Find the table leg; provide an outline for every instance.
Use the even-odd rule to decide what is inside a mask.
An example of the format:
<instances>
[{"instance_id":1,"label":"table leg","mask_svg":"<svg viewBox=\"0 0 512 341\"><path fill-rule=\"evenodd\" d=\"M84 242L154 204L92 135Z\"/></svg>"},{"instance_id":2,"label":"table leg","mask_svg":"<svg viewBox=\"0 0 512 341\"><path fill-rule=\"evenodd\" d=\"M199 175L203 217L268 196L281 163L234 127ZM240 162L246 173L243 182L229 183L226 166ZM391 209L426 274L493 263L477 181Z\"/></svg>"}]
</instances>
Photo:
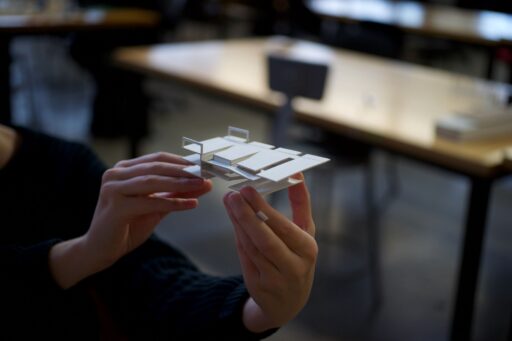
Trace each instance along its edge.
<instances>
[{"instance_id":1,"label":"table leg","mask_svg":"<svg viewBox=\"0 0 512 341\"><path fill-rule=\"evenodd\" d=\"M478 178L471 178L471 188L466 217L464 237L462 248L462 255L459 271L455 304L452 319L451 340L470 340L474 307L479 271L481 260L482 247L484 243L484 238L490 193L492 181L488 179Z\"/></svg>"},{"instance_id":2,"label":"table leg","mask_svg":"<svg viewBox=\"0 0 512 341\"><path fill-rule=\"evenodd\" d=\"M124 95L126 96L124 105L127 123L127 130L129 142L129 149L130 157L133 158L140 156L141 141L149 134L149 109L150 101L142 86L145 78L133 73L128 73L124 72L124 85L122 86Z\"/></svg>"},{"instance_id":3,"label":"table leg","mask_svg":"<svg viewBox=\"0 0 512 341\"><path fill-rule=\"evenodd\" d=\"M132 136L129 136L129 144L128 149L129 147L128 154L129 158L135 158L139 156L140 156L140 148L141 138L137 136Z\"/></svg>"},{"instance_id":4,"label":"table leg","mask_svg":"<svg viewBox=\"0 0 512 341\"><path fill-rule=\"evenodd\" d=\"M496 49L493 47L488 47L490 48L486 48L486 53L488 57L487 63L486 66L486 71L485 77L489 80L493 80L494 75L495 67Z\"/></svg>"},{"instance_id":5,"label":"table leg","mask_svg":"<svg viewBox=\"0 0 512 341\"><path fill-rule=\"evenodd\" d=\"M371 309L372 313L377 313L381 305L382 292L381 269L381 253L380 248L381 242L379 218L378 214L379 214L375 201L375 196L376 188L373 173L373 166L372 159L370 154L365 165L364 174L364 199L367 212L368 236L368 254L370 274L371 279L370 284L372 288L372 298Z\"/></svg>"},{"instance_id":6,"label":"table leg","mask_svg":"<svg viewBox=\"0 0 512 341\"><path fill-rule=\"evenodd\" d=\"M0 122L7 123L11 123L11 98L10 69L11 58L10 53L10 41L9 37L4 35L0 35Z\"/></svg>"}]
</instances>

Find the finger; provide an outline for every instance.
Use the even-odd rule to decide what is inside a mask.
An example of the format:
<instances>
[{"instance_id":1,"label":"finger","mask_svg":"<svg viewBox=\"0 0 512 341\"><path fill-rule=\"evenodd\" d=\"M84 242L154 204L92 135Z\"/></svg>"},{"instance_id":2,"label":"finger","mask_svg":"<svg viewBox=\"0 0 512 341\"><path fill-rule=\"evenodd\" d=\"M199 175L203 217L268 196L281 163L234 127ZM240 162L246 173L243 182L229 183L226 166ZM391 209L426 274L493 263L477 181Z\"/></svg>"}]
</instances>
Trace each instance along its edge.
<instances>
[{"instance_id":1,"label":"finger","mask_svg":"<svg viewBox=\"0 0 512 341\"><path fill-rule=\"evenodd\" d=\"M124 180L139 176L150 175L156 175L174 177L197 177L183 170L187 166L180 164L176 164L164 162L154 162L146 162L127 167L115 167L106 171L103 177L103 181L118 180Z\"/></svg>"},{"instance_id":2,"label":"finger","mask_svg":"<svg viewBox=\"0 0 512 341\"><path fill-rule=\"evenodd\" d=\"M296 224L307 232L312 236L316 235L315 234L315 225L312 216L311 204L310 199L310 195L306 185L304 181L296 185L289 187L288 194L291 206L293 219L294 223ZM304 177L302 173L297 174L292 177L299 180L304 180Z\"/></svg>"},{"instance_id":3,"label":"finger","mask_svg":"<svg viewBox=\"0 0 512 341\"><path fill-rule=\"evenodd\" d=\"M227 199L231 193L224 196L224 202L228 215L233 223L237 244L238 251L242 250L247 259L248 270L254 275L258 274L258 279L262 273L273 273L279 271L273 263L262 254L252 242L239 223L233 210L230 206Z\"/></svg>"},{"instance_id":4,"label":"finger","mask_svg":"<svg viewBox=\"0 0 512 341\"><path fill-rule=\"evenodd\" d=\"M227 204L240 228L245 232L252 243L280 272L287 272L289 265L297 260L295 256L281 239L262 221L258 218L253 210L245 200L240 193L232 192L227 198Z\"/></svg>"},{"instance_id":5,"label":"finger","mask_svg":"<svg viewBox=\"0 0 512 341\"><path fill-rule=\"evenodd\" d=\"M135 196L148 195L163 192L185 192L200 191L205 189L205 180L201 178L180 178L153 175L149 176L143 176L132 178L127 180L110 182L102 187L111 188L121 194L129 196Z\"/></svg>"},{"instance_id":6,"label":"finger","mask_svg":"<svg viewBox=\"0 0 512 341\"><path fill-rule=\"evenodd\" d=\"M237 241L237 249L241 266L242 268L242 272L244 277L247 282L251 282L255 280L260 278L260 273L257 267L243 247L242 247L240 242L238 240L238 235L234 235Z\"/></svg>"},{"instance_id":7,"label":"finger","mask_svg":"<svg viewBox=\"0 0 512 341\"><path fill-rule=\"evenodd\" d=\"M129 198L126 204L125 212L133 216L139 216L148 214L161 213L165 214L174 211L182 211L192 209L197 207L198 203L197 199L166 199L150 197L140 197L138 198Z\"/></svg>"},{"instance_id":8,"label":"finger","mask_svg":"<svg viewBox=\"0 0 512 341\"><path fill-rule=\"evenodd\" d=\"M191 163L180 156L173 154L165 152L158 152L150 154L144 155L133 159L125 160L118 162L114 167L128 167L139 164L143 163L152 162L162 162L173 163L177 164L190 165Z\"/></svg>"},{"instance_id":9,"label":"finger","mask_svg":"<svg viewBox=\"0 0 512 341\"><path fill-rule=\"evenodd\" d=\"M309 247L311 243L313 243L312 237L298 226L292 222L286 217L271 207L255 189L251 187L244 187L240 192L246 201L251 207L254 212L263 212L268 219L265 222L280 239L285 243L288 248L296 254L302 257L309 253Z\"/></svg>"},{"instance_id":10,"label":"finger","mask_svg":"<svg viewBox=\"0 0 512 341\"><path fill-rule=\"evenodd\" d=\"M197 198L211 191L212 187L212 182L209 180L205 180L205 183L204 188L201 189L196 191L186 192L181 192L165 193L168 194L164 197L171 198Z\"/></svg>"},{"instance_id":11,"label":"finger","mask_svg":"<svg viewBox=\"0 0 512 341\"><path fill-rule=\"evenodd\" d=\"M248 261L257 269L258 275L257 279L260 284L272 284L278 278L282 278L283 276L282 272L278 269L274 263L273 263L263 254L260 251L254 244L239 224L237 225L234 224L236 232L238 229L237 238L240 238L241 247L246 256ZM247 271L247 275L249 275L249 271ZM283 273L287 273L287 271Z\"/></svg>"}]
</instances>

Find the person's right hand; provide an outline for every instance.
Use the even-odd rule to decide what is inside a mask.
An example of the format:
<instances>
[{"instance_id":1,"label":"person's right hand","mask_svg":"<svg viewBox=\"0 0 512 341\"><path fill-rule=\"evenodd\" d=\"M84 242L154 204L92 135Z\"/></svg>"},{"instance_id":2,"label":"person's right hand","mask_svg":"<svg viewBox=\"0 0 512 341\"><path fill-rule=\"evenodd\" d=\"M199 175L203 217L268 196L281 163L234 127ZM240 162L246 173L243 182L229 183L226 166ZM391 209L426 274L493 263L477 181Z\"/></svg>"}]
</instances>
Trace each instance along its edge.
<instances>
[{"instance_id":1,"label":"person's right hand","mask_svg":"<svg viewBox=\"0 0 512 341\"><path fill-rule=\"evenodd\" d=\"M98 201L91 225L87 233L79 239L55 245L50 254L50 264L54 276L61 287L69 287L85 277L109 267L119 259L140 245L148 239L161 219L171 212L193 209L199 204L197 198L211 190L211 182L187 173L182 169L190 164L179 156L167 153L156 153L129 160L121 161L104 173ZM64 270L72 267L71 260L63 258L66 254L82 259L81 270L66 274Z\"/></svg>"},{"instance_id":2,"label":"person's right hand","mask_svg":"<svg viewBox=\"0 0 512 341\"><path fill-rule=\"evenodd\" d=\"M90 229L85 236L91 247L108 262L114 262L146 241L162 218L173 211L181 211L195 208L198 204L197 197L211 190L211 182L202 178L196 177L182 170L190 164L179 156L166 153L156 153L129 160L121 161L104 173L98 202Z\"/></svg>"},{"instance_id":3,"label":"person's right hand","mask_svg":"<svg viewBox=\"0 0 512 341\"><path fill-rule=\"evenodd\" d=\"M239 193L230 192L223 198L229 216L233 223L237 247L245 283L250 295L242 311L242 321L248 330L258 333L282 326L295 317L306 304L312 287L318 250L318 246L314 238L316 228L312 216L309 192L304 181L288 188L292 214L292 220L272 207L253 187L243 187ZM304 180L303 174L296 174L295 179Z\"/></svg>"}]
</instances>

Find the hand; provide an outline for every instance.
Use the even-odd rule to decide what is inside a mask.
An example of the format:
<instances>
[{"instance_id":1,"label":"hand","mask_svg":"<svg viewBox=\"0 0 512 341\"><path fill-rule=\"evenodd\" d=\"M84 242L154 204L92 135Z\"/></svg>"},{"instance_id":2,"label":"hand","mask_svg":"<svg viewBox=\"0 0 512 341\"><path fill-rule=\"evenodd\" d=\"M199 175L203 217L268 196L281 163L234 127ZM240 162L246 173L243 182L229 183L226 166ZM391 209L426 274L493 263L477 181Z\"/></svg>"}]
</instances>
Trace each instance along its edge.
<instances>
[{"instance_id":1,"label":"hand","mask_svg":"<svg viewBox=\"0 0 512 341\"><path fill-rule=\"evenodd\" d=\"M238 252L246 285L251 296L244 306L243 321L246 327L253 332L259 332L281 326L295 317L306 303L312 286L318 249L314 236L315 228L311 212L309 194L304 182L289 188L289 197L293 214L292 222L273 208L251 187L243 188L240 193L230 192L225 196L224 201L228 213L234 226ZM259 210L269 218L264 222L256 214ZM303 180L302 173L295 177Z\"/></svg>"},{"instance_id":2,"label":"hand","mask_svg":"<svg viewBox=\"0 0 512 341\"><path fill-rule=\"evenodd\" d=\"M98 201L90 228L84 236L53 247L50 253L50 265L55 278L62 288L68 287L91 274L109 267L120 258L139 246L148 239L161 219L171 212L193 209L198 205L197 197L211 190L211 182L194 176L182 170L189 164L179 156L166 153L155 153L130 160L122 161L104 173ZM82 261L80 270L63 271L72 267L73 258ZM67 253L75 257L61 257Z\"/></svg>"},{"instance_id":3,"label":"hand","mask_svg":"<svg viewBox=\"0 0 512 341\"><path fill-rule=\"evenodd\" d=\"M91 226L86 236L90 244L103 258L110 262L114 262L146 241L162 218L171 212L193 209L198 205L197 197L211 190L211 182L194 176L181 169L190 164L178 156L165 153L156 153L117 163L114 167L106 171L103 177L99 199Z\"/></svg>"}]
</instances>

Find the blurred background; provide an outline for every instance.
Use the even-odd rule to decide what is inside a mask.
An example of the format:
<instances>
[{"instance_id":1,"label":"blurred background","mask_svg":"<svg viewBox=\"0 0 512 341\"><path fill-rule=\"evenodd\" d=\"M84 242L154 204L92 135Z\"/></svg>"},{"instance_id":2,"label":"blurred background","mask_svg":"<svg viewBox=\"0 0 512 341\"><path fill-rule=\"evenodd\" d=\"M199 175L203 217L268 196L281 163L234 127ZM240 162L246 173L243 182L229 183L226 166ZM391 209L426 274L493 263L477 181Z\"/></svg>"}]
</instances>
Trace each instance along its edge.
<instances>
[{"instance_id":1,"label":"blurred background","mask_svg":"<svg viewBox=\"0 0 512 341\"><path fill-rule=\"evenodd\" d=\"M193 89L180 83L129 73L115 66L111 59L112 52L123 46L220 40L279 35L315 42L327 46L445 71L456 75L505 84L512 82L512 2L507 0L426 0L415 2L376 0L205 0L0 0L1 102L4 120L90 145L109 166L130 156L128 137L137 136L139 154L162 150L181 154L181 136L203 139L223 135L229 125L250 129L252 139L268 143L273 118L265 110ZM315 283L308 305L294 321L268 339L275 340L448 340L469 186L465 177L436 168L309 127L296 124L292 128L296 136L322 136L315 145L317 155L344 155L347 149L350 162L330 162L328 169L321 168L306 173L313 199L320 251ZM512 340L512 179L505 177L494 184L489 209L472 329L472 340ZM206 271L222 275L240 272L231 226L222 204L222 196L228 189L226 183L214 179L215 189L203 199L196 211L171 215L158 227L158 234L185 252ZM286 195L280 194L272 197L273 202L282 212L289 213ZM372 203L368 204L368 159L371 163ZM511 95L504 95L502 104L507 105ZM372 262L372 256L378 260L378 269Z\"/></svg>"}]
</instances>

